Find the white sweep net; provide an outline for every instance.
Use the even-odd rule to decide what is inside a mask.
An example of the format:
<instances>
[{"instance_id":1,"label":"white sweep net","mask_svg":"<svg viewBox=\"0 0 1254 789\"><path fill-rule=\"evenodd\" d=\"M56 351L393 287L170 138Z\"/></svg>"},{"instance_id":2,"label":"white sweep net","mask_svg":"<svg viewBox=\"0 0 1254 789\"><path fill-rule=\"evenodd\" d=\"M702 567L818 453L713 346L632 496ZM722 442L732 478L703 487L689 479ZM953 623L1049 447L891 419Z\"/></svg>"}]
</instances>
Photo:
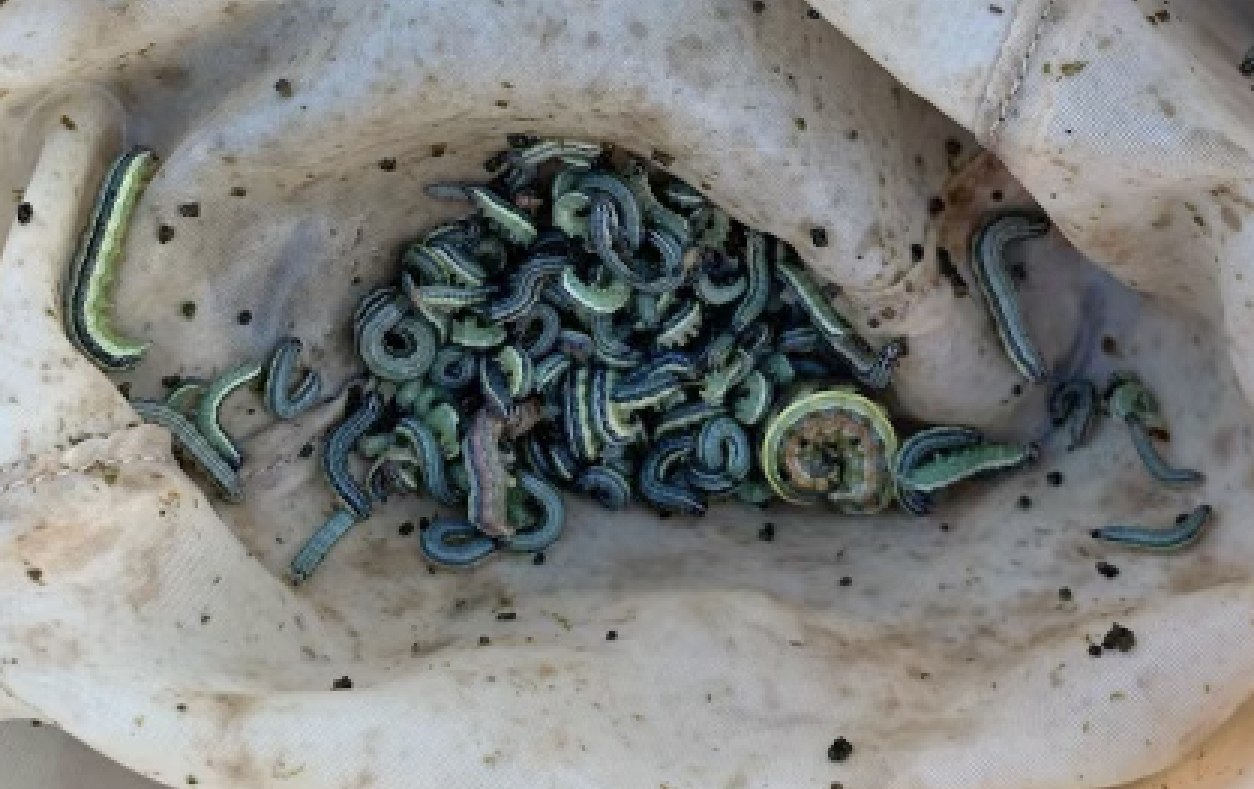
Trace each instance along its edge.
<instances>
[{"instance_id":1,"label":"white sweep net","mask_svg":"<svg viewBox=\"0 0 1254 789\"><path fill-rule=\"evenodd\" d=\"M560 0L381 2L135 0L110 4L14 0L0 6L0 179L35 215L7 232L0 275L0 719L39 719L159 784L224 789L387 789L423 786L600 787L1102 787L1145 779L1147 786L1245 786L1254 716L1244 703L1254 689L1254 558L1251 387L1254 383L1254 237L1254 83L1237 69L1254 36L1254 10L1242 1L816 0L817 19L801 1ZM119 326L154 346L128 383L136 396L155 396L165 375L211 376L295 333L328 383L346 380L357 367L347 328L354 304L373 284L393 280L397 249L423 229L466 208L424 198L423 183L476 178L509 131L590 139L673 157L672 170L743 221L793 243L818 277L843 287L842 309L869 338L909 337L889 409L932 423L968 423L1010 440L1037 436L1046 424L1043 386L1022 390L978 296L960 296L939 270L945 248L964 276L969 233L991 211L1040 204L1056 230L1025 247L1024 309L1034 336L1053 365L1104 381L1113 369L1134 369L1157 394L1171 427L1170 458L1206 472L1202 488L1164 489L1145 473L1122 426L1102 419L1091 444L1070 454L1056 435L1036 467L949 497L934 516L839 517L814 511L719 508L702 520L610 513L569 496L567 532L542 565L505 559L466 573L430 572L399 524L429 512L402 499L355 528L309 583L295 590L280 579L294 552L333 506L315 458L301 455L344 413L342 400L277 424L250 394L232 398L223 419L246 451L244 504L225 506L180 471L163 429L138 423L119 390L62 335L57 290L107 161L131 142L154 147L164 162L135 213L115 298ZM0 727L1 787L146 785L19 722ZM1088 530L1115 521L1157 525L1205 500L1217 514L1202 542L1180 554L1136 554L1093 541ZM1115 621L1136 632L1132 651L1088 655ZM842 735L855 747L847 761L829 762L826 748ZM828 247L808 243L812 226L827 228ZM766 519L777 527L772 543L757 538Z\"/></svg>"}]
</instances>

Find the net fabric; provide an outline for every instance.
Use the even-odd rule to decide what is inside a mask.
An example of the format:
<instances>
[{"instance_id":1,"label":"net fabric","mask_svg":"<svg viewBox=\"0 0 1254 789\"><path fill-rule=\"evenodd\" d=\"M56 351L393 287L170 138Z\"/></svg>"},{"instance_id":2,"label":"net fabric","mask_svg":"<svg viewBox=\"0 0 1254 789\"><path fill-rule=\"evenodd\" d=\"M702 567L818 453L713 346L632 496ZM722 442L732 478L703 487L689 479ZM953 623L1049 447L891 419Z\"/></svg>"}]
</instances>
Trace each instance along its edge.
<instances>
[{"instance_id":1,"label":"net fabric","mask_svg":"<svg viewBox=\"0 0 1254 789\"><path fill-rule=\"evenodd\" d=\"M1164 771L1152 784L1219 786L1245 770L1251 649L1250 539L1241 527L1251 485L1244 259L1248 258L1250 85L1235 70L1252 22L1238 2L1185 9L1088 2L956 3L816 3L833 27L791 2L648 3L572 2L343 7L313 3L134 3L95 9L11 2L3 10L6 182L36 208L32 223L10 228L0 269L4 305L0 562L8 595L0 620L0 713L43 718L136 772L168 785L305 787L722 785L1107 786ZM1123 431L1106 422L1085 452L1047 452L1047 466L949 500L936 518L830 518L806 512L771 513L777 540L759 542L760 513L726 508L701 521L617 515L571 500L567 534L543 566L499 561L471 574L429 574L398 525L427 511L397 504L356 529L309 585L294 593L277 576L331 503L314 461L299 452L342 413L338 402L276 427L248 397L233 398L225 418L247 453L245 505L213 502L174 465L164 432L135 423L122 397L60 335L54 290L105 162L125 140L151 144L165 161L138 210L116 299L122 327L156 342L131 391L154 395L164 374L213 374L295 332L329 382L345 380L354 366L346 325L357 297L390 274L401 241L462 207L423 199L424 182L477 176L482 158L517 130L595 138L674 157L673 170L747 222L791 241L820 276L845 288L842 305L870 337L909 336L894 407L919 419L972 422L1004 436L1031 436L1042 427L1041 392L1022 394L977 299L957 297L938 271L939 247L961 262L972 223L989 211L1039 200L1061 232L1026 248L1025 310L1047 356L1069 370L1137 369L1169 410L1172 455L1207 471L1204 494L1163 490L1149 484ZM1188 555L1134 556L1094 545L1086 531L1112 518L1157 522L1193 504L1199 494L1218 510L1216 529ZM1093 660L1084 649L1116 620L1138 633L1134 651ZM828 763L824 751L840 735L856 746L847 763ZM1121 567L1113 581L1093 570L1099 558ZM809 245L813 225L828 229L829 247ZM1044 484L1050 469L1064 472L1061 489Z\"/></svg>"}]
</instances>

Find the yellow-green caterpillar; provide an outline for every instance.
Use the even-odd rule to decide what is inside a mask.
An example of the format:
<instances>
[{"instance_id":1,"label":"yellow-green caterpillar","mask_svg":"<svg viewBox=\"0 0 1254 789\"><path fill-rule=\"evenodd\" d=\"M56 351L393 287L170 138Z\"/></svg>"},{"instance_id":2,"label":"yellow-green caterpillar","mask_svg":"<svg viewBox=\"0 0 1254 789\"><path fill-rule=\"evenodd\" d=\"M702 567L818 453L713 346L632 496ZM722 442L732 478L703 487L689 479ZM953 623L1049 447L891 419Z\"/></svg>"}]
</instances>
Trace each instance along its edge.
<instances>
[{"instance_id":1,"label":"yellow-green caterpillar","mask_svg":"<svg viewBox=\"0 0 1254 789\"><path fill-rule=\"evenodd\" d=\"M148 148L136 147L115 160L102 185L63 288L63 318L70 341L98 366L106 371L122 371L135 367L149 347L149 343L125 338L111 326L109 299L133 210L157 166L156 156Z\"/></svg>"}]
</instances>

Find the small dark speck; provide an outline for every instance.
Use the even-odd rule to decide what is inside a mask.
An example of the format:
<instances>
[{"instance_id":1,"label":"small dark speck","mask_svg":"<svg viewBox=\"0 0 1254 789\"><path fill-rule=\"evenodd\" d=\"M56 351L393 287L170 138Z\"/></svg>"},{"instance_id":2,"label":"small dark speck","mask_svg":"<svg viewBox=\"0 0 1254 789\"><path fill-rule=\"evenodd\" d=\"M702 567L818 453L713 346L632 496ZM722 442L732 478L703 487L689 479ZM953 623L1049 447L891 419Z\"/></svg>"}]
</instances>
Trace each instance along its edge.
<instances>
[{"instance_id":1,"label":"small dark speck","mask_svg":"<svg viewBox=\"0 0 1254 789\"><path fill-rule=\"evenodd\" d=\"M1012 395L1019 398L1023 393L1023 388L1021 384L1015 384L1012 388Z\"/></svg>"},{"instance_id":2,"label":"small dark speck","mask_svg":"<svg viewBox=\"0 0 1254 789\"><path fill-rule=\"evenodd\" d=\"M546 558L545 554L543 552L539 552L533 555L532 561L533 565L541 565L545 564Z\"/></svg>"},{"instance_id":3,"label":"small dark speck","mask_svg":"<svg viewBox=\"0 0 1254 789\"><path fill-rule=\"evenodd\" d=\"M425 532L429 528L430 524L430 520L427 516L422 516L419 521L419 530Z\"/></svg>"},{"instance_id":4,"label":"small dark speck","mask_svg":"<svg viewBox=\"0 0 1254 789\"><path fill-rule=\"evenodd\" d=\"M291 81L286 78L281 78L275 82L274 88L282 98L291 98L293 94L293 87Z\"/></svg>"},{"instance_id":5,"label":"small dark speck","mask_svg":"<svg viewBox=\"0 0 1254 789\"><path fill-rule=\"evenodd\" d=\"M210 615L206 614L202 614L200 618L200 622L203 626L203 624L208 624L211 620Z\"/></svg>"},{"instance_id":6,"label":"small dark speck","mask_svg":"<svg viewBox=\"0 0 1254 789\"><path fill-rule=\"evenodd\" d=\"M1170 12L1163 10L1155 12L1154 16L1158 22L1167 23L1171 18Z\"/></svg>"},{"instance_id":7,"label":"small dark speck","mask_svg":"<svg viewBox=\"0 0 1254 789\"><path fill-rule=\"evenodd\" d=\"M651 159L664 168L668 168L672 166L675 160L673 155L665 151L658 149L653 149L651 152Z\"/></svg>"},{"instance_id":8,"label":"small dark speck","mask_svg":"<svg viewBox=\"0 0 1254 789\"><path fill-rule=\"evenodd\" d=\"M951 528L950 524L946 522L942 522L940 526L941 531L949 532Z\"/></svg>"},{"instance_id":9,"label":"small dark speck","mask_svg":"<svg viewBox=\"0 0 1254 789\"><path fill-rule=\"evenodd\" d=\"M1103 651L1101 646L1097 644L1090 644L1087 649L1088 655L1092 657L1100 657Z\"/></svg>"},{"instance_id":10,"label":"small dark speck","mask_svg":"<svg viewBox=\"0 0 1254 789\"><path fill-rule=\"evenodd\" d=\"M36 583L42 583L43 573L39 568L29 568L27 571L27 575L30 580Z\"/></svg>"},{"instance_id":11,"label":"small dark speck","mask_svg":"<svg viewBox=\"0 0 1254 789\"><path fill-rule=\"evenodd\" d=\"M179 386L182 380L180 376L176 375L167 375L161 377L160 382L163 388L171 389Z\"/></svg>"},{"instance_id":12,"label":"small dark speck","mask_svg":"<svg viewBox=\"0 0 1254 789\"><path fill-rule=\"evenodd\" d=\"M758 535L758 539L765 542L772 542L775 538L775 524L768 522L763 525L759 530Z\"/></svg>"},{"instance_id":13,"label":"small dark speck","mask_svg":"<svg viewBox=\"0 0 1254 789\"><path fill-rule=\"evenodd\" d=\"M412 534L415 528L412 522L407 521L400 524L399 533L402 536L408 536Z\"/></svg>"},{"instance_id":14,"label":"small dark speck","mask_svg":"<svg viewBox=\"0 0 1254 789\"><path fill-rule=\"evenodd\" d=\"M43 722L38 720L31 720L30 723L31 727L36 728L43 726Z\"/></svg>"},{"instance_id":15,"label":"small dark speck","mask_svg":"<svg viewBox=\"0 0 1254 789\"><path fill-rule=\"evenodd\" d=\"M362 282L362 278L359 276L355 276L351 278L350 283L353 286L359 286Z\"/></svg>"},{"instance_id":16,"label":"small dark speck","mask_svg":"<svg viewBox=\"0 0 1254 789\"><path fill-rule=\"evenodd\" d=\"M241 325L247 325L251 323L253 316L250 310L243 310L237 314L237 322Z\"/></svg>"},{"instance_id":17,"label":"small dark speck","mask_svg":"<svg viewBox=\"0 0 1254 789\"><path fill-rule=\"evenodd\" d=\"M1025 510L1030 509L1032 505L1032 501L1030 497L1025 495L1021 495L1017 502L1018 509Z\"/></svg>"},{"instance_id":18,"label":"small dark speck","mask_svg":"<svg viewBox=\"0 0 1254 789\"><path fill-rule=\"evenodd\" d=\"M436 158L444 156L447 151L447 144L443 143L435 143L430 146L430 156Z\"/></svg>"},{"instance_id":19,"label":"small dark speck","mask_svg":"<svg viewBox=\"0 0 1254 789\"><path fill-rule=\"evenodd\" d=\"M1064 478L1062 473L1058 471L1051 471L1046 476L1046 480L1049 485L1056 487L1062 485Z\"/></svg>"},{"instance_id":20,"label":"small dark speck","mask_svg":"<svg viewBox=\"0 0 1254 789\"><path fill-rule=\"evenodd\" d=\"M349 677L343 676L332 683L332 690L345 690L352 689L353 683Z\"/></svg>"},{"instance_id":21,"label":"small dark speck","mask_svg":"<svg viewBox=\"0 0 1254 789\"><path fill-rule=\"evenodd\" d=\"M175 706L178 712L186 712L189 707L185 704L181 703Z\"/></svg>"},{"instance_id":22,"label":"small dark speck","mask_svg":"<svg viewBox=\"0 0 1254 789\"><path fill-rule=\"evenodd\" d=\"M20 202L17 208L17 221L23 225L28 224L33 218L34 211L32 205L28 202Z\"/></svg>"},{"instance_id":23,"label":"small dark speck","mask_svg":"<svg viewBox=\"0 0 1254 789\"><path fill-rule=\"evenodd\" d=\"M616 630L610 630L606 632L605 639L608 641L612 641L617 640L618 634Z\"/></svg>"},{"instance_id":24,"label":"small dark speck","mask_svg":"<svg viewBox=\"0 0 1254 789\"><path fill-rule=\"evenodd\" d=\"M668 519L672 517L672 513L666 510L662 510L657 512L657 518L664 520Z\"/></svg>"},{"instance_id":25,"label":"small dark speck","mask_svg":"<svg viewBox=\"0 0 1254 789\"><path fill-rule=\"evenodd\" d=\"M197 218L200 214L200 208L199 203L187 203L185 204L180 204L177 209L180 216L187 218Z\"/></svg>"},{"instance_id":26,"label":"small dark speck","mask_svg":"<svg viewBox=\"0 0 1254 789\"><path fill-rule=\"evenodd\" d=\"M185 782L189 785L197 785L199 782L197 778L192 775L188 775Z\"/></svg>"},{"instance_id":27,"label":"small dark speck","mask_svg":"<svg viewBox=\"0 0 1254 789\"><path fill-rule=\"evenodd\" d=\"M751 5L751 10L755 13L760 14L764 12L766 5L762 0L753 0L750 5Z\"/></svg>"},{"instance_id":28,"label":"small dark speck","mask_svg":"<svg viewBox=\"0 0 1254 789\"><path fill-rule=\"evenodd\" d=\"M1115 622L1104 637L1101 645L1103 649L1110 650L1117 650L1125 653L1130 651L1135 646L1136 640L1133 631Z\"/></svg>"},{"instance_id":29,"label":"small dark speck","mask_svg":"<svg viewBox=\"0 0 1254 789\"><path fill-rule=\"evenodd\" d=\"M1068 587L1061 587L1058 591L1059 600L1063 602L1071 602L1073 599L1073 591Z\"/></svg>"},{"instance_id":30,"label":"small dark speck","mask_svg":"<svg viewBox=\"0 0 1254 789\"><path fill-rule=\"evenodd\" d=\"M807 128L807 124L805 118L801 117L797 117L794 121L794 125L798 131L803 131Z\"/></svg>"},{"instance_id":31,"label":"small dark speck","mask_svg":"<svg viewBox=\"0 0 1254 789\"><path fill-rule=\"evenodd\" d=\"M499 621L513 621L517 619L517 612L508 611L506 612L498 612L495 618Z\"/></svg>"},{"instance_id":32,"label":"small dark speck","mask_svg":"<svg viewBox=\"0 0 1254 789\"><path fill-rule=\"evenodd\" d=\"M936 216L942 213L945 209L945 201L936 195L928 200L928 211L931 216Z\"/></svg>"},{"instance_id":33,"label":"small dark speck","mask_svg":"<svg viewBox=\"0 0 1254 789\"><path fill-rule=\"evenodd\" d=\"M1002 7L995 5L989 5L989 11L994 14L997 15L1004 13Z\"/></svg>"},{"instance_id":34,"label":"small dark speck","mask_svg":"<svg viewBox=\"0 0 1254 789\"><path fill-rule=\"evenodd\" d=\"M815 227L810 229L810 236L812 244L816 247L826 247L828 244L828 237L827 230L822 227Z\"/></svg>"},{"instance_id":35,"label":"small dark speck","mask_svg":"<svg viewBox=\"0 0 1254 789\"><path fill-rule=\"evenodd\" d=\"M488 158L484 163L484 169L489 172L495 172L503 167L506 161L508 155L508 151L497 151Z\"/></svg>"},{"instance_id":36,"label":"small dark speck","mask_svg":"<svg viewBox=\"0 0 1254 789\"><path fill-rule=\"evenodd\" d=\"M60 118L60 122L65 129L73 131L77 129L77 126L73 119L68 116L63 114Z\"/></svg>"},{"instance_id":37,"label":"small dark speck","mask_svg":"<svg viewBox=\"0 0 1254 789\"><path fill-rule=\"evenodd\" d=\"M1100 345L1102 352L1108 355L1116 355L1118 352L1118 347L1116 339L1108 334L1102 337Z\"/></svg>"},{"instance_id":38,"label":"small dark speck","mask_svg":"<svg viewBox=\"0 0 1254 789\"><path fill-rule=\"evenodd\" d=\"M1115 566L1104 561L1098 561L1095 566L1098 572L1105 577L1109 579L1113 579L1119 575L1119 569Z\"/></svg>"},{"instance_id":39,"label":"small dark speck","mask_svg":"<svg viewBox=\"0 0 1254 789\"><path fill-rule=\"evenodd\" d=\"M822 18L821 14L814 8L807 9L807 18L816 20Z\"/></svg>"},{"instance_id":40,"label":"small dark speck","mask_svg":"<svg viewBox=\"0 0 1254 789\"><path fill-rule=\"evenodd\" d=\"M242 197L246 196L247 192L245 188L239 186L230 188L230 196L235 197Z\"/></svg>"},{"instance_id":41,"label":"small dark speck","mask_svg":"<svg viewBox=\"0 0 1254 789\"><path fill-rule=\"evenodd\" d=\"M379 160L378 165L380 169L386 172L391 172L396 170L396 159L390 157Z\"/></svg>"},{"instance_id":42,"label":"small dark speck","mask_svg":"<svg viewBox=\"0 0 1254 789\"><path fill-rule=\"evenodd\" d=\"M879 327L880 323L879 318L872 316L867 319L867 326L872 329L875 329Z\"/></svg>"},{"instance_id":43,"label":"small dark speck","mask_svg":"<svg viewBox=\"0 0 1254 789\"><path fill-rule=\"evenodd\" d=\"M852 578L849 576L844 576L839 579L839 586L844 587L850 587L852 584Z\"/></svg>"},{"instance_id":44,"label":"small dark speck","mask_svg":"<svg viewBox=\"0 0 1254 789\"><path fill-rule=\"evenodd\" d=\"M503 108L508 108L509 102L503 99L499 99L494 102L496 107Z\"/></svg>"},{"instance_id":45,"label":"small dark speck","mask_svg":"<svg viewBox=\"0 0 1254 789\"><path fill-rule=\"evenodd\" d=\"M859 132L855 129L851 129L846 134L847 138L852 141L857 140L859 136Z\"/></svg>"},{"instance_id":46,"label":"small dark speck","mask_svg":"<svg viewBox=\"0 0 1254 789\"><path fill-rule=\"evenodd\" d=\"M919 244L912 244L910 248L911 260L916 263L920 262L924 259L925 251L923 245Z\"/></svg>"},{"instance_id":47,"label":"small dark speck","mask_svg":"<svg viewBox=\"0 0 1254 789\"><path fill-rule=\"evenodd\" d=\"M490 645L490 638L485 635L481 635L478 642L480 646L485 646Z\"/></svg>"},{"instance_id":48,"label":"small dark speck","mask_svg":"<svg viewBox=\"0 0 1254 789\"><path fill-rule=\"evenodd\" d=\"M990 199L995 202L999 202L1003 200L1004 196L1001 190L993 190L990 194Z\"/></svg>"},{"instance_id":49,"label":"small dark speck","mask_svg":"<svg viewBox=\"0 0 1254 789\"><path fill-rule=\"evenodd\" d=\"M853 751L853 745L844 737L838 737L829 747L827 754L830 761L837 762L842 762L849 758Z\"/></svg>"},{"instance_id":50,"label":"small dark speck","mask_svg":"<svg viewBox=\"0 0 1254 789\"><path fill-rule=\"evenodd\" d=\"M158 243L165 244L172 240L175 234L174 228L169 225L163 224L158 226L157 235Z\"/></svg>"},{"instance_id":51,"label":"small dark speck","mask_svg":"<svg viewBox=\"0 0 1254 789\"><path fill-rule=\"evenodd\" d=\"M298 452L298 457L303 458L309 458L314 452L314 446L310 443L305 443Z\"/></svg>"},{"instance_id":52,"label":"small dark speck","mask_svg":"<svg viewBox=\"0 0 1254 789\"><path fill-rule=\"evenodd\" d=\"M960 155L962 151L962 145L960 141L951 138L946 140L945 145L946 154L950 157L956 157Z\"/></svg>"},{"instance_id":53,"label":"small dark speck","mask_svg":"<svg viewBox=\"0 0 1254 789\"><path fill-rule=\"evenodd\" d=\"M968 289L966 282L961 276L948 250L942 247L937 247L938 272L949 281L955 297L961 297L967 295Z\"/></svg>"}]
</instances>

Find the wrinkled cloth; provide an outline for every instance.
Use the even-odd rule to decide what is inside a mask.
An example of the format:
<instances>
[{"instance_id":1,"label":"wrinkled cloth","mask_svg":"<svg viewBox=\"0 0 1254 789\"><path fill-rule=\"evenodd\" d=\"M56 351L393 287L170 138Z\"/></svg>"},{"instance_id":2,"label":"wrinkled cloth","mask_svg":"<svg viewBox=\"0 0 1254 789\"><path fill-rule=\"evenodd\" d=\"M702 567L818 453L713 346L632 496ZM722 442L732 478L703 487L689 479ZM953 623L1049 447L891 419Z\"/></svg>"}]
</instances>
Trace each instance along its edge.
<instances>
[{"instance_id":1,"label":"wrinkled cloth","mask_svg":"<svg viewBox=\"0 0 1254 789\"><path fill-rule=\"evenodd\" d=\"M1148 2L815 0L814 8L787 0L358 3L142 0L106 5L12 0L0 8L0 179L35 215L8 228L0 268L0 576L0 720L0 755L21 789L82 785L84 756L68 736L133 772L137 787L377 789L423 786L604 787L975 787L1228 786L1247 782L1254 676L1254 530L1250 530L1254 285L1250 237L1254 86L1236 67L1254 37L1254 9L1233 0L1179 7ZM398 250L424 228L467 207L424 198L423 183L483 178L482 161L517 131L608 141L662 161L742 221L790 241L819 279L841 286L838 307L873 342L904 335L910 346L886 405L902 419L974 425L999 438L1043 442L1038 466L956 492L931 516L839 517L810 510L718 508L702 520L607 512L569 496L567 532L541 565L505 558L468 573L429 572L400 525L436 511L429 502L393 501L343 539L311 582L294 590L280 579L293 554L333 506L315 459L302 452L343 415L342 397L288 423L275 423L248 393L229 399L223 419L246 453L244 504L226 506L176 463L166 431L139 423L115 384L154 397L165 375L211 376L296 334L332 390L357 370L347 325L360 295L393 276ZM1202 489L1166 490L1147 477L1122 426L1103 419L1090 445L1071 453L1046 420L1043 387L1021 386L977 294L955 288L941 261L964 267L972 230L991 213L1040 207L1055 230L1018 250L1028 276L1020 291L1031 332L1056 371L1105 380L1113 369L1135 369L1164 404L1171 459L1206 472ZM60 329L58 287L108 160L133 142L156 149L163 165L137 208L115 296L118 325L154 344L138 371L109 379L76 353ZM1160 525L1203 500L1215 507L1215 523L1197 546L1177 555L1134 554L1092 541L1088 530L1115 521ZM1137 634L1132 651L1087 654L1116 621ZM826 756L838 736L854 745L843 763ZM110 764L98 780L131 789Z\"/></svg>"}]
</instances>

